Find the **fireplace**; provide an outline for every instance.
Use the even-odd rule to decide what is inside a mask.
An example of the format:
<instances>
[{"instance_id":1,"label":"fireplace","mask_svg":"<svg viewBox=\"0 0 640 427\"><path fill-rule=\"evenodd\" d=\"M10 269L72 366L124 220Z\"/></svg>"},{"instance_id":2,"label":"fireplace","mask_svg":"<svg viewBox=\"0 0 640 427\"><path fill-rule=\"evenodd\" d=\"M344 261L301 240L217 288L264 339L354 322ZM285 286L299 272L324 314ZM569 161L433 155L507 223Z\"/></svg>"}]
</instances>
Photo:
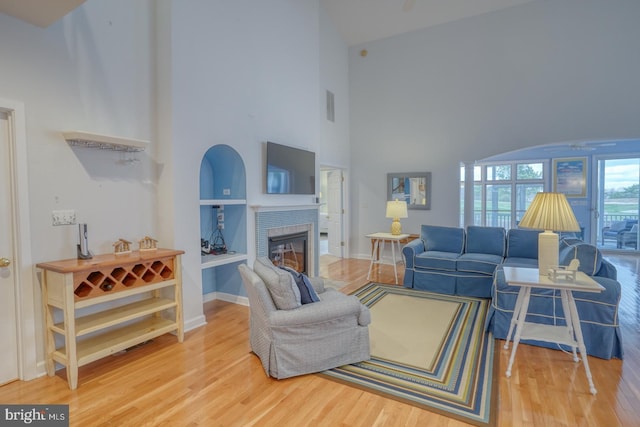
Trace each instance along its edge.
<instances>
[{"instance_id":1,"label":"fireplace","mask_svg":"<svg viewBox=\"0 0 640 427\"><path fill-rule=\"evenodd\" d=\"M319 250L316 235L318 228L318 205L297 205L295 206L252 206L256 213L255 217L256 257L268 257L273 260L272 251L277 249L277 245L286 244L286 250L290 252L292 244L296 255L299 266L296 270L303 271L310 276L318 276L318 256ZM306 244L304 256L299 248L300 242L288 242L278 241L275 248L271 248L271 240L280 238L280 236L295 236L306 232ZM286 254L283 247L282 253ZM285 259L289 259L288 255Z\"/></svg>"},{"instance_id":2,"label":"fireplace","mask_svg":"<svg viewBox=\"0 0 640 427\"><path fill-rule=\"evenodd\" d=\"M304 232L285 234L269 237L269 250L268 248L269 257L275 265L287 267L291 268L299 272L307 274L308 235L308 232Z\"/></svg>"}]
</instances>

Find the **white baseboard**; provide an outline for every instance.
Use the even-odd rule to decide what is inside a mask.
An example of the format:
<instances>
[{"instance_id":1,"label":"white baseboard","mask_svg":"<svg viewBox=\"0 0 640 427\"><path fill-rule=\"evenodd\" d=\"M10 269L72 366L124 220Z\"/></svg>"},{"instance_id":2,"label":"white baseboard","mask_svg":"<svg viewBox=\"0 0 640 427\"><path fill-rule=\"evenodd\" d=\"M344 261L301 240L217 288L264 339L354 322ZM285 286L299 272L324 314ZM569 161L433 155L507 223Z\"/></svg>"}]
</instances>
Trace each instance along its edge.
<instances>
[{"instance_id":1,"label":"white baseboard","mask_svg":"<svg viewBox=\"0 0 640 427\"><path fill-rule=\"evenodd\" d=\"M184 320L184 332L185 332L198 328L207 324L206 319L204 315L199 315L201 316L196 316L195 318Z\"/></svg>"},{"instance_id":2,"label":"white baseboard","mask_svg":"<svg viewBox=\"0 0 640 427\"><path fill-rule=\"evenodd\" d=\"M221 292L213 292L203 295L203 301L207 302L215 300L219 300L241 305L249 306L249 302L247 297L239 296Z\"/></svg>"}]
</instances>

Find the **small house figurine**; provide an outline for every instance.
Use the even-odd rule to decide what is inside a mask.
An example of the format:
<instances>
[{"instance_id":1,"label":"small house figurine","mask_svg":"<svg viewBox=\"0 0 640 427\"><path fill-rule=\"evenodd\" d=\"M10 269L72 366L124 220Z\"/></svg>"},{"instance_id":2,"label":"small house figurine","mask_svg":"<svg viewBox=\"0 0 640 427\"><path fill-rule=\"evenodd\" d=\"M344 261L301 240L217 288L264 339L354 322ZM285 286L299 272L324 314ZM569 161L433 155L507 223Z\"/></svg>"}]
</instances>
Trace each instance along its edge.
<instances>
[{"instance_id":1,"label":"small house figurine","mask_svg":"<svg viewBox=\"0 0 640 427\"><path fill-rule=\"evenodd\" d=\"M116 255L125 254L131 253L130 245L133 243L124 239L120 238L119 240L114 243L113 242L115 256Z\"/></svg>"},{"instance_id":2,"label":"small house figurine","mask_svg":"<svg viewBox=\"0 0 640 427\"><path fill-rule=\"evenodd\" d=\"M145 236L144 238L139 241L139 250L142 251L146 251L157 250L157 240L152 238L148 236Z\"/></svg>"}]
</instances>

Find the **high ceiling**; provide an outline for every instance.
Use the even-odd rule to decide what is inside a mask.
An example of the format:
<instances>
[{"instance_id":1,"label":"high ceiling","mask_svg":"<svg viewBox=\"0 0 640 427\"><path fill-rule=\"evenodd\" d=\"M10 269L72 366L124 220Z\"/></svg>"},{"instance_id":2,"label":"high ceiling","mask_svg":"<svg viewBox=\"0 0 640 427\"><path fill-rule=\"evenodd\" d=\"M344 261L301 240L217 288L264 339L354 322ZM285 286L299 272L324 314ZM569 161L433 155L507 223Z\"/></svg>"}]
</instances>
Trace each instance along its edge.
<instances>
[{"instance_id":1,"label":"high ceiling","mask_svg":"<svg viewBox=\"0 0 640 427\"><path fill-rule=\"evenodd\" d=\"M525 3L534 0L321 0L346 43L350 46L469 17ZM0 0L0 13L4 13L43 28L48 27L87 0Z\"/></svg>"},{"instance_id":2,"label":"high ceiling","mask_svg":"<svg viewBox=\"0 0 640 427\"><path fill-rule=\"evenodd\" d=\"M81 4L87 0L0 0L0 12L14 17L40 27L45 28L57 21Z\"/></svg>"},{"instance_id":3,"label":"high ceiling","mask_svg":"<svg viewBox=\"0 0 640 427\"><path fill-rule=\"evenodd\" d=\"M320 0L327 10L331 18L346 43L351 46L392 36L493 11L526 3L534 0Z\"/></svg>"}]
</instances>

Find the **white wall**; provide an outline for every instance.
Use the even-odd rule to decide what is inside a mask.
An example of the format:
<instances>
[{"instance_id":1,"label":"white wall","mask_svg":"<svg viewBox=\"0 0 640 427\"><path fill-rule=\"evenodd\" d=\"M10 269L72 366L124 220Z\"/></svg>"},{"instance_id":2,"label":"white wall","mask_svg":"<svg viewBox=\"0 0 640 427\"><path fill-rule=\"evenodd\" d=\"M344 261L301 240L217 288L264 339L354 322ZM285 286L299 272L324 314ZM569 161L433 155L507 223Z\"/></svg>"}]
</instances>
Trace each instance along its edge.
<instances>
[{"instance_id":1,"label":"white wall","mask_svg":"<svg viewBox=\"0 0 640 427\"><path fill-rule=\"evenodd\" d=\"M154 147L137 157L141 160L132 165L124 164L119 154L97 150L70 148L61 136L61 130L79 130L148 140L153 138L152 91L150 73L152 53L151 44L150 1L115 0L107 2L89 1L60 21L44 30L0 13L0 59L0 97L23 102L25 106L26 122L32 258L34 263L75 257L78 240L78 226L52 226L52 209L76 209L78 221L89 223L89 248L96 253L111 252L112 243L121 237L131 240L156 233L155 220L152 208L155 202L155 168L152 158ZM37 301L34 301L38 339L38 360L43 360L43 338L39 287L36 283Z\"/></svg>"},{"instance_id":2,"label":"white wall","mask_svg":"<svg viewBox=\"0 0 640 427\"><path fill-rule=\"evenodd\" d=\"M166 183L162 177L160 191L173 194L173 200L159 199L162 214L172 223L161 231L161 235L173 232L174 246L188 251L183 258L184 307L186 327L195 325L202 317L202 295L199 244L199 171L202 158L209 147L218 144L228 144L241 155L247 170L247 200L249 205L279 205L309 204L314 201L313 196L281 196L264 194L264 171L263 146L267 140L318 152L320 148L319 93L319 21L317 0L287 0L227 2L213 2L205 0L171 2L171 29L170 46L159 46L170 50L172 71L160 93L169 91L171 100L170 117L163 117L160 121L170 121L173 174ZM253 210L248 209L248 246L250 263L255 256L255 218Z\"/></svg>"},{"instance_id":3,"label":"white wall","mask_svg":"<svg viewBox=\"0 0 640 427\"><path fill-rule=\"evenodd\" d=\"M319 101L320 128L319 163L324 166L330 166L344 168L348 168L350 164L349 129L349 58L347 45L341 38L335 26L331 21L325 8L320 6L320 34L319 57L320 74ZM334 94L335 122L326 120L326 90L330 91Z\"/></svg>"},{"instance_id":4,"label":"white wall","mask_svg":"<svg viewBox=\"0 0 640 427\"><path fill-rule=\"evenodd\" d=\"M432 171L433 194L430 211L409 211L409 218L402 220L404 231L418 233L420 224L457 225L459 216L459 162L480 159L505 151L559 141L629 138L639 137L640 89L637 78L640 72L640 57L638 53L640 2L632 0L558 0L534 2L350 48L350 74L352 186L352 256L366 256L369 242L363 237L367 233L389 229L389 220L383 217L386 195L386 172ZM369 51L365 59L358 54L364 47Z\"/></svg>"}]
</instances>

